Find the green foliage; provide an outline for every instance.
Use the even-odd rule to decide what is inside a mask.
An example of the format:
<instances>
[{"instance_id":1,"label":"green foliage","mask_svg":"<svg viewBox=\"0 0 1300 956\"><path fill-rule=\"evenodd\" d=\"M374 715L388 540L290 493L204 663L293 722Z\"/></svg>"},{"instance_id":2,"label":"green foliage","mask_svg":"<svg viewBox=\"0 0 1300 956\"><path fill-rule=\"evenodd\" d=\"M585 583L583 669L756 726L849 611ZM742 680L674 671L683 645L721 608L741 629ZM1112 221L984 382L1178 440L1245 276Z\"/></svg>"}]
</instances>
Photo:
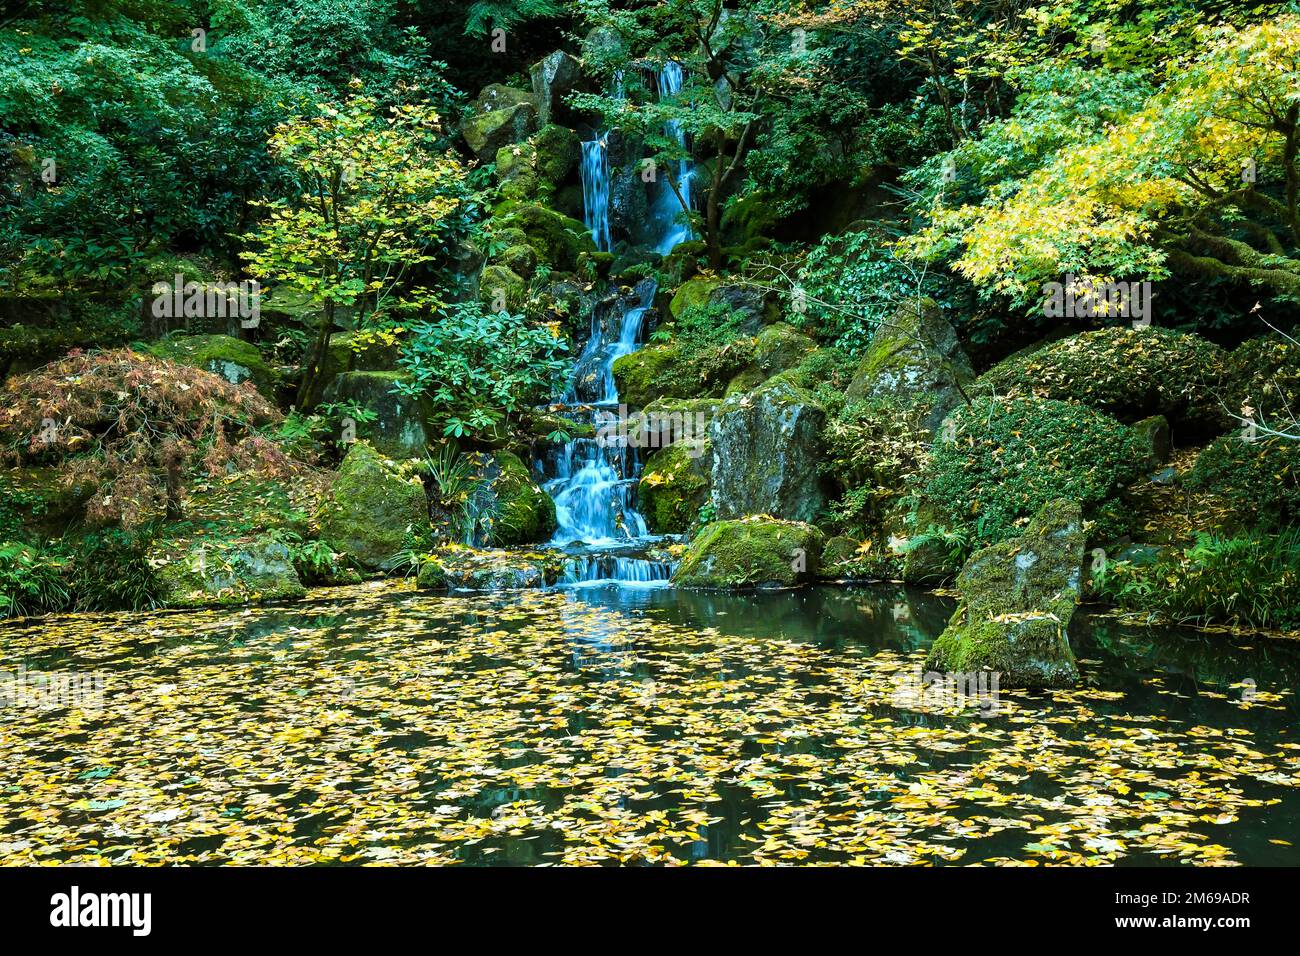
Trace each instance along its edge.
<instances>
[{"instance_id":1,"label":"green foliage","mask_svg":"<svg viewBox=\"0 0 1300 956\"><path fill-rule=\"evenodd\" d=\"M956 286L941 274L898 255L883 229L875 227L824 238L810 251L799 272L796 286L802 291L807 309L790 313L789 321L816 334L818 338L852 355L866 350L876 329L894 313L900 301L922 295L935 299L950 314L959 314Z\"/></svg>"},{"instance_id":2,"label":"green foliage","mask_svg":"<svg viewBox=\"0 0 1300 956\"><path fill-rule=\"evenodd\" d=\"M529 21L554 18L562 14L564 5L554 0L480 0L469 4L464 33L473 36L485 36L495 28L511 33Z\"/></svg>"},{"instance_id":3,"label":"green foliage","mask_svg":"<svg viewBox=\"0 0 1300 956\"><path fill-rule=\"evenodd\" d=\"M66 561L42 551L34 546L11 541L0 543L0 616L27 616L55 612L65 609L71 602L71 593L66 580Z\"/></svg>"},{"instance_id":4,"label":"green foliage","mask_svg":"<svg viewBox=\"0 0 1300 956\"><path fill-rule=\"evenodd\" d=\"M660 327L653 337L657 340L673 339L689 350L707 348L729 344L744 335L744 326L748 318L744 313L732 310L724 303L697 302L687 306L673 322Z\"/></svg>"},{"instance_id":5,"label":"green foliage","mask_svg":"<svg viewBox=\"0 0 1300 956\"><path fill-rule=\"evenodd\" d=\"M397 383L396 388L407 395L425 396L430 402L431 416L447 436L461 437L484 431L512 413L555 392L568 368L563 358L568 344L550 328L530 325L522 315L505 312L492 313L475 304L456 304L445 309L435 320L414 323L398 363L410 374L408 379Z\"/></svg>"},{"instance_id":6,"label":"green foliage","mask_svg":"<svg viewBox=\"0 0 1300 956\"><path fill-rule=\"evenodd\" d=\"M1073 499L1109 533L1122 530L1123 517L1114 511L1114 493L1140 475L1144 455L1131 429L1100 412L1067 402L1024 398L1004 399L983 397L956 409L945 421L922 479L919 500L954 529L969 528L976 543L989 543L1015 535L1043 504L1055 498Z\"/></svg>"},{"instance_id":7,"label":"green foliage","mask_svg":"<svg viewBox=\"0 0 1300 956\"><path fill-rule=\"evenodd\" d=\"M470 457L462 454L455 442L445 442L434 454L426 456L420 468L425 477L433 514L442 519L449 540L468 544L474 537L475 525L473 498L481 483L475 463Z\"/></svg>"},{"instance_id":8,"label":"green foliage","mask_svg":"<svg viewBox=\"0 0 1300 956\"><path fill-rule=\"evenodd\" d=\"M1279 533L1224 537L1200 534L1192 547L1163 554L1155 563L1140 565L1127 562L1111 562L1093 580L1095 590L1124 608L1156 613L1169 620L1202 624L1221 623L1257 628L1289 628L1300 625L1300 529L1290 528Z\"/></svg>"},{"instance_id":9,"label":"green foliage","mask_svg":"<svg viewBox=\"0 0 1300 956\"><path fill-rule=\"evenodd\" d=\"M146 609L157 605L158 589L154 570L146 555L153 538L153 529L148 526L132 531L110 529L87 535L77 543L72 557L73 583L77 609L102 611Z\"/></svg>"},{"instance_id":10,"label":"green foliage","mask_svg":"<svg viewBox=\"0 0 1300 956\"><path fill-rule=\"evenodd\" d=\"M1218 438L1201 452L1186 480L1191 489L1223 496L1232 506L1262 522L1270 524L1300 521L1300 441L1275 436L1260 437L1253 441L1244 440L1243 434L1234 433Z\"/></svg>"},{"instance_id":11,"label":"green foliage","mask_svg":"<svg viewBox=\"0 0 1300 956\"><path fill-rule=\"evenodd\" d=\"M928 460L929 437L914 406L882 398L847 404L827 424L824 434L827 456L826 473L844 492L828 509L831 523L836 530L859 538L868 537L880 528L907 488L916 482Z\"/></svg>"}]
</instances>

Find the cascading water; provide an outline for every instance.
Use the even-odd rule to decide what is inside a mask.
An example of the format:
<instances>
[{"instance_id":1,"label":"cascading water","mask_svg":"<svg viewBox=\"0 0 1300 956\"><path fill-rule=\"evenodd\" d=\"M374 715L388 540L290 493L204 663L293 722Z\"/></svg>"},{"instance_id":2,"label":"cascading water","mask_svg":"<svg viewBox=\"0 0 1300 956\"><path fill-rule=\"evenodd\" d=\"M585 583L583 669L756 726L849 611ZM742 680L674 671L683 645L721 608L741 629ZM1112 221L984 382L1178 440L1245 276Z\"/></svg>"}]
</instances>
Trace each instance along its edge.
<instances>
[{"instance_id":1,"label":"cascading water","mask_svg":"<svg viewBox=\"0 0 1300 956\"><path fill-rule=\"evenodd\" d=\"M683 201L688 209L691 203L691 188L695 167L688 157L677 161L674 176L678 187L675 192L667 174L661 177L649 212L659 237L654 246L656 252L667 255L678 244L694 238L694 234L683 213ZM656 75L656 90L660 99L675 95L682 90L684 75L681 64L669 60ZM686 136L677 120L669 120L664 127L664 134L674 139L682 149L686 149Z\"/></svg>"},{"instance_id":2,"label":"cascading water","mask_svg":"<svg viewBox=\"0 0 1300 956\"><path fill-rule=\"evenodd\" d=\"M612 247L610 223L610 168L607 133L582 144L581 178L584 200L584 221L599 251L609 251Z\"/></svg>"},{"instance_id":3,"label":"cascading water","mask_svg":"<svg viewBox=\"0 0 1300 956\"><path fill-rule=\"evenodd\" d=\"M636 350L642 342L645 322L657 288L653 280L643 280L630 296L610 296L592 308L590 333L561 404L570 419L591 423L597 430L597 437L571 440L547 462L545 488L555 502L558 527L550 545L568 553L566 584L666 583L674 567L670 561L647 554L661 538L649 534L644 517L635 509L635 493L641 465L636 451L619 434L619 402L612 369L615 360ZM582 180L585 222L599 251L612 249L610 213L611 168L607 132L582 145ZM682 215L682 205L665 176L651 204L652 247L663 254L694 235ZM683 72L679 64L670 62L659 73L655 84L660 98L677 94L683 87ZM693 164L683 158L674 173L679 190L689 206ZM674 120L664 130L685 148L685 134ZM612 95L622 96L622 77L615 76Z\"/></svg>"},{"instance_id":4,"label":"cascading water","mask_svg":"<svg viewBox=\"0 0 1300 956\"><path fill-rule=\"evenodd\" d=\"M593 307L590 336L578 360L564 400L572 418L583 417L597 429L597 437L571 440L556 454L543 487L555 501L558 528L550 544L570 552L566 582L641 582L666 581L671 571L669 564L639 556L658 539L649 535L644 517L635 508L635 491L641 465L634 450L618 437L619 402L612 372L614 360L636 349L657 287L651 279L639 284L632 297L614 297Z\"/></svg>"}]
</instances>

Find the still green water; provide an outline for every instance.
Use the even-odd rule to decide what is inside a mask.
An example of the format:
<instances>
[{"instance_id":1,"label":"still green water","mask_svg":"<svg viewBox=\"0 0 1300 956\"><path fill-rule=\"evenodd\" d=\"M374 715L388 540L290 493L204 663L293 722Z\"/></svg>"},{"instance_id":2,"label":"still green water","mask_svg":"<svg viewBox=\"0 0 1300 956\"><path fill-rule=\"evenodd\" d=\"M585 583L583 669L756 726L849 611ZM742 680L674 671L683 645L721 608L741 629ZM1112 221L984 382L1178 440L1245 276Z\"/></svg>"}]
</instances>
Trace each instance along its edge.
<instances>
[{"instance_id":1,"label":"still green water","mask_svg":"<svg viewBox=\"0 0 1300 956\"><path fill-rule=\"evenodd\" d=\"M920 664L953 608L944 598L888 586L731 595L625 588L467 596L435 595L397 583L320 591L300 605L219 611L67 616L2 625L0 705L0 863L411 863L476 865L597 864L1300 864L1300 745L1295 694L1300 658L1296 645L1180 630L1122 627L1106 619L1079 617L1071 633L1086 684L1072 691L1020 692L986 686L964 696L925 682Z\"/></svg>"}]
</instances>

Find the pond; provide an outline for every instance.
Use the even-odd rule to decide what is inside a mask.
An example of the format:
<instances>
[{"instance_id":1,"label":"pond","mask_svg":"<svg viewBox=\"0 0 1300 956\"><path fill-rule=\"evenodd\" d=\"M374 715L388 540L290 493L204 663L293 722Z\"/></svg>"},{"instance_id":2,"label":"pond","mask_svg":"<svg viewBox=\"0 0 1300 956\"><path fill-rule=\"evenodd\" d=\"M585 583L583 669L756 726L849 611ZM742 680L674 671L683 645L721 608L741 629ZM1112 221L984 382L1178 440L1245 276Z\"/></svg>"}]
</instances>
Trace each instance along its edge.
<instances>
[{"instance_id":1,"label":"pond","mask_svg":"<svg viewBox=\"0 0 1300 956\"><path fill-rule=\"evenodd\" d=\"M447 597L395 582L319 591L295 606L53 617L0 626L0 817L0 863L246 864L407 863L483 865L809 863L953 864L1300 864L1300 751L1295 694L1300 647L1182 630L1125 627L1105 618L1076 617L1074 642L1086 683L1071 691L1025 692L983 685L960 693L921 674L925 650L952 610L951 601L885 585L732 595L630 587Z\"/></svg>"}]
</instances>

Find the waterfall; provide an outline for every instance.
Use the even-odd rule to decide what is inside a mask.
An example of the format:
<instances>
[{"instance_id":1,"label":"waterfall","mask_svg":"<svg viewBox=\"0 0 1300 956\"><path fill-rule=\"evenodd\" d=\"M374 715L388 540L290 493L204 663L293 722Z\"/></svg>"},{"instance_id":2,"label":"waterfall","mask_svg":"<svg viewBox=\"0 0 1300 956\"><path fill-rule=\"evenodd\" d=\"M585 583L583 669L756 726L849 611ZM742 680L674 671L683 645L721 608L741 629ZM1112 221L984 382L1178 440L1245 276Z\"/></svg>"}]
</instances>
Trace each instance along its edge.
<instances>
[{"instance_id":1,"label":"waterfall","mask_svg":"<svg viewBox=\"0 0 1300 956\"><path fill-rule=\"evenodd\" d=\"M688 157L676 161L675 176L681 199L677 196L666 174L661 178L650 209L650 215L659 235L654 251L667 255L679 243L695 238L693 231L683 217L682 200L689 209L691 202L691 189L695 166ZM656 91L660 99L675 95L682 90L684 73L680 64L669 60L656 75ZM664 134L675 140L684 151L686 147L686 136L677 120L670 120L664 124Z\"/></svg>"},{"instance_id":2,"label":"waterfall","mask_svg":"<svg viewBox=\"0 0 1300 956\"><path fill-rule=\"evenodd\" d=\"M584 202L584 223L588 228L599 251L609 251L612 247L610 224L610 181L611 177L607 134L602 134L593 140L582 143L581 177Z\"/></svg>"},{"instance_id":3,"label":"waterfall","mask_svg":"<svg viewBox=\"0 0 1300 956\"><path fill-rule=\"evenodd\" d=\"M647 536L646 522L633 505L639 466L634 452L613 439L581 438L567 443L556 461L554 477L543 486L555 499L558 528L551 543L561 546L580 540L583 544L608 546ZM602 315L600 308L593 309L591 335L575 367L575 375L566 395L567 400L589 403L591 422L598 430L611 424L617 432L618 399L612 371L614 360L634 350L657 286L649 279L639 285L636 303L616 302L614 315ZM614 337L607 341L606 319L617 319Z\"/></svg>"}]
</instances>

